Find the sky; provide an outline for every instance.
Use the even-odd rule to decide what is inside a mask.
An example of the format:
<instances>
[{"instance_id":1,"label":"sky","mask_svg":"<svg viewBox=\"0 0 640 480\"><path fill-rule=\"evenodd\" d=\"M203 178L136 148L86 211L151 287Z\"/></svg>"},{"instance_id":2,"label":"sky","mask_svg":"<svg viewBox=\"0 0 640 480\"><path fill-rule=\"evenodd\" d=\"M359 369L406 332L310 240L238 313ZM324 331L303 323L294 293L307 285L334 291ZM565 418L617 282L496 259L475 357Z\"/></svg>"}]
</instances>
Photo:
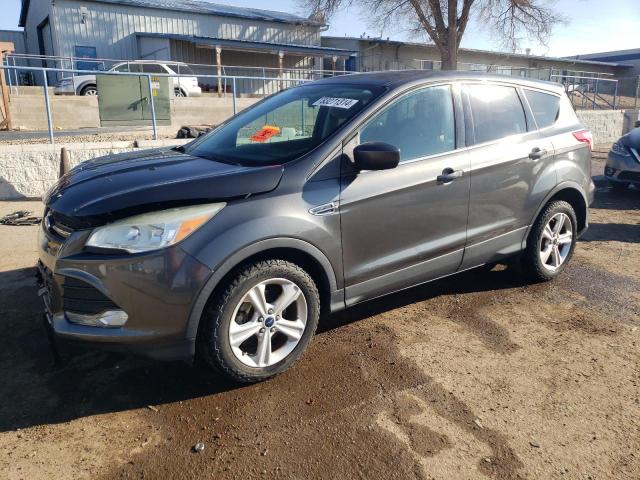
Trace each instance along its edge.
<instances>
[{"instance_id":1,"label":"sky","mask_svg":"<svg viewBox=\"0 0 640 480\"><path fill-rule=\"evenodd\" d=\"M567 25L560 25L555 28L548 47L532 42L523 42L522 47L529 47L534 54L552 56L564 56L633 48L640 48L640 8L637 0L560 0L550 2L554 9L568 20ZM365 13L353 7L342 11L329 21L330 25L325 35L342 36L358 36L363 35L389 37L396 40L409 40L407 33L368 27ZM462 47L489 50L501 50L500 44L481 25L471 22L463 38ZM0 29L17 29L21 0L0 0L3 8L0 18ZM267 5L269 9L304 15L295 0L280 0ZM216 0L215 3L227 4L257 8L265 8L265 2L261 0Z\"/></svg>"}]
</instances>

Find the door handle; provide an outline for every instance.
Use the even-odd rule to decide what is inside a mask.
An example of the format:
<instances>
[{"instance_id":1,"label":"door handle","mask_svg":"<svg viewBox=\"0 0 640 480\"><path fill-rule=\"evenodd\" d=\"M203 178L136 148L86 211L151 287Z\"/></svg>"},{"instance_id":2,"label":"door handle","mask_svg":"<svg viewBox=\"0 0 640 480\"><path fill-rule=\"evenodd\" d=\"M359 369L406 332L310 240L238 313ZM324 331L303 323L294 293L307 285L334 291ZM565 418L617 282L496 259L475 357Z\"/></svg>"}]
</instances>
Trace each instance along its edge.
<instances>
[{"instance_id":1,"label":"door handle","mask_svg":"<svg viewBox=\"0 0 640 480\"><path fill-rule=\"evenodd\" d=\"M537 160L541 158L547 154L547 150L545 149L541 149L537 147L534 147L529 154L529 158L533 160Z\"/></svg>"},{"instance_id":2,"label":"door handle","mask_svg":"<svg viewBox=\"0 0 640 480\"><path fill-rule=\"evenodd\" d=\"M454 180L463 176L463 170L455 170L451 168L445 168L442 172L442 174L437 176L437 182L442 183L448 183Z\"/></svg>"}]
</instances>

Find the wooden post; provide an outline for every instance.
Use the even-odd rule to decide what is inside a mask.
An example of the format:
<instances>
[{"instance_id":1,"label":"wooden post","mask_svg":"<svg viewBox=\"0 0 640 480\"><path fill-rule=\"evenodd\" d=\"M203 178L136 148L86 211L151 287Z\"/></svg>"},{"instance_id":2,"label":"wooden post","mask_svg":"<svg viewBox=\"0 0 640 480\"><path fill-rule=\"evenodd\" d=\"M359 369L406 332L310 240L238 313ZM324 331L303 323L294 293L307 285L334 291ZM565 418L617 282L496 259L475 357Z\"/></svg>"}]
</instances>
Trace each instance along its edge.
<instances>
[{"instance_id":1,"label":"wooden post","mask_svg":"<svg viewBox=\"0 0 640 480\"><path fill-rule=\"evenodd\" d=\"M0 120L0 129L10 130L12 127L12 121L11 117L9 93L5 78L4 69L0 69L0 88L2 97L2 101L0 104L0 113L2 117ZM0 42L0 65L4 65L4 58L6 54L14 53L15 49L13 42Z\"/></svg>"},{"instance_id":2,"label":"wooden post","mask_svg":"<svg viewBox=\"0 0 640 480\"><path fill-rule=\"evenodd\" d=\"M217 76L218 74L217 84L218 96L221 97L222 95L222 80L221 76L222 74L221 53L221 49L220 45L215 47L216 54Z\"/></svg>"},{"instance_id":3,"label":"wooden post","mask_svg":"<svg viewBox=\"0 0 640 480\"><path fill-rule=\"evenodd\" d=\"M278 54L279 62L278 61L279 69L279 79L280 77L279 86L279 90L283 90L283 84L284 82L282 80L283 76L284 62L283 63L284 56L284 52L279 50Z\"/></svg>"}]
</instances>

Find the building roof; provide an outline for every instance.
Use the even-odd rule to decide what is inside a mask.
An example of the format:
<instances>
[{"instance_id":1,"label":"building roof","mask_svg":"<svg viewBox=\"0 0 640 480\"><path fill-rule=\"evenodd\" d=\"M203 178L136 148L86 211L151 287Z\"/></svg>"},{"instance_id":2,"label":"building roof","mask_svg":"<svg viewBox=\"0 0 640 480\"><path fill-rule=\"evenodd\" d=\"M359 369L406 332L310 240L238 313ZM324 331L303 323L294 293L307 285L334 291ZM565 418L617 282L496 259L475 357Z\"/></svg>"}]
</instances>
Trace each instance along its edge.
<instances>
[{"instance_id":1,"label":"building roof","mask_svg":"<svg viewBox=\"0 0 640 480\"><path fill-rule=\"evenodd\" d=\"M282 51L286 52L312 56L334 56L347 57L355 54L355 51L337 48L312 45L286 44L279 43L217 38L215 37L195 36L176 34L172 34L141 32L136 32L135 35L140 37L163 38L191 42L196 44L225 47L232 49L244 50L264 52L264 51L275 52Z\"/></svg>"},{"instance_id":2,"label":"building roof","mask_svg":"<svg viewBox=\"0 0 640 480\"><path fill-rule=\"evenodd\" d=\"M459 48L460 52L466 52L483 54L494 55L506 58L518 58L548 61L570 62L576 64L595 65L617 67L629 67L623 64L606 62L570 57L563 58L534 55L530 55L515 53L501 52L477 49ZM434 44L421 43L415 42L408 42L378 38L349 37L331 36L321 36L324 38L335 40L339 40L343 39L351 41L355 40L365 42L386 43L392 45L407 45L421 47L437 48Z\"/></svg>"},{"instance_id":3,"label":"building roof","mask_svg":"<svg viewBox=\"0 0 640 480\"><path fill-rule=\"evenodd\" d=\"M630 49L621 50L577 55L569 58L581 59L609 61L622 62L630 60L640 60L640 48Z\"/></svg>"},{"instance_id":4,"label":"building roof","mask_svg":"<svg viewBox=\"0 0 640 480\"><path fill-rule=\"evenodd\" d=\"M321 27L324 23L311 19L283 12L216 4L200 0L86 0L96 2L114 4L136 7L140 7L197 13L254 20L293 24L298 25L305 25ZM22 7L19 24L21 27L25 26L30 0L22 0Z\"/></svg>"}]
</instances>

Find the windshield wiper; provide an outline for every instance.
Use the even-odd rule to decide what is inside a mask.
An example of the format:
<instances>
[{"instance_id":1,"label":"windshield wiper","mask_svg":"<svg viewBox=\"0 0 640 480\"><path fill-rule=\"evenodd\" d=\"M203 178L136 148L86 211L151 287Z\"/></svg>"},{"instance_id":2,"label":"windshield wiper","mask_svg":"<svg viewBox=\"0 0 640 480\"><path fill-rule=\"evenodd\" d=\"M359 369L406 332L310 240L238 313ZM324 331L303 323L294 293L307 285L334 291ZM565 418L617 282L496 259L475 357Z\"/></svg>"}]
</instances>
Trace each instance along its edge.
<instances>
[{"instance_id":1,"label":"windshield wiper","mask_svg":"<svg viewBox=\"0 0 640 480\"><path fill-rule=\"evenodd\" d=\"M177 151L183 153L187 152L186 151L185 146L181 145L175 147L171 150Z\"/></svg>"}]
</instances>

